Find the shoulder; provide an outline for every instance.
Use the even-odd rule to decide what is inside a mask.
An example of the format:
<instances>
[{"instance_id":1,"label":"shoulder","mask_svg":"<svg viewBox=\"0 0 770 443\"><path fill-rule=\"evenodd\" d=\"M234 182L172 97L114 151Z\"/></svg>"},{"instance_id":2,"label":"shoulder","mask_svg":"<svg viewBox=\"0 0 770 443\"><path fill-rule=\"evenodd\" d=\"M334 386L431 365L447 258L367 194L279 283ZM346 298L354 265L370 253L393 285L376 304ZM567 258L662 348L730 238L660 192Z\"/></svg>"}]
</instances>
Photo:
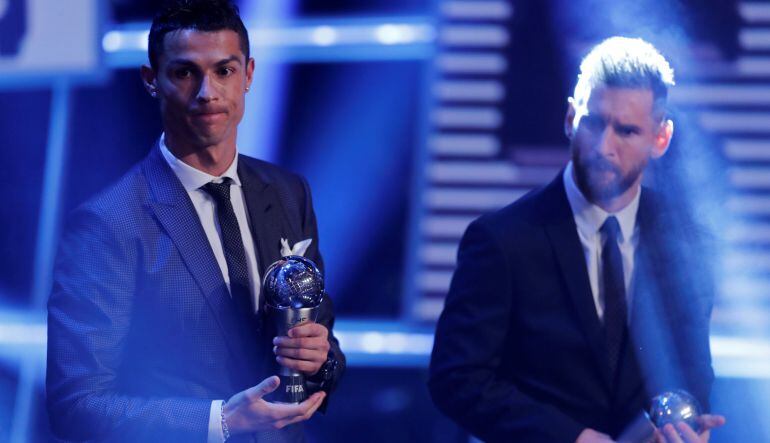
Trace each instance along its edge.
<instances>
[{"instance_id":1,"label":"shoulder","mask_svg":"<svg viewBox=\"0 0 770 443\"><path fill-rule=\"evenodd\" d=\"M307 184L306 179L301 175L273 163L240 154L239 157L239 173L244 173L252 175L264 183L274 185L280 188L284 188L292 192L301 193L306 192Z\"/></svg>"},{"instance_id":2,"label":"shoulder","mask_svg":"<svg viewBox=\"0 0 770 443\"><path fill-rule=\"evenodd\" d=\"M162 165L159 161L160 153L151 150L145 158L134 165L114 182L73 209L66 217L63 236L90 236L95 235L120 241L135 237L141 237L152 219L151 205L156 199L157 185L153 187L151 182L162 182L174 177L170 169L167 174L158 173Z\"/></svg>"},{"instance_id":3,"label":"shoulder","mask_svg":"<svg viewBox=\"0 0 770 443\"><path fill-rule=\"evenodd\" d=\"M74 209L73 214L86 213L94 213L115 222L130 219L137 211L141 210L149 195L150 191L148 184L141 167L141 163L134 166L115 182L99 192Z\"/></svg>"},{"instance_id":4,"label":"shoulder","mask_svg":"<svg viewBox=\"0 0 770 443\"><path fill-rule=\"evenodd\" d=\"M300 175L283 167L270 162L240 154L239 157L239 166L243 166L248 173L256 173L264 180L272 182L301 182L305 179Z\"/></svg>"},{"instance_id":5,"label":"shoulder","mask_svg":"<svg viewBox=\"0 0 770 443\"><path fill-rule=\"evenodd\" d=\"M144 201L149 190L139 165L135 165L116 182L72 210L66 218L59 241L57 257L57 272L69 269L71 263L80 263L90 268L97 266L107 266L119 257L122 263L127 263L136 258L137 240L141 238L150 216Z\"/></svg>"},{"instance_id":6,"label":"shoulder","mask_svg":"<svg viewBox=\"0 0 770 443\"><path fill-rule=\"evenodd\" d=\"M481 216L474 223L486 227L495 232L515 233L524 232L541 227L555 217L570 216L569 207L560 176L545 186L533 189L515 201L496 211Z\"/></svg>"},{"instance_id":7,"label":"shoulder","mask_svg":"<svg viewBox=\"0 0 770 443\"><path fill-rule=\"evenodd\" d=\"M483 215L472 222L465 231L459 246L461 254L473 253L487 255L501 254L507 257L515 256L520 257L530 256L544 251L543 246L549 241L545 227L559 222L564 217L571 217L571 212L560 180L555 180L546 186L532 190L512 203L494 212Z\"/></svg>"},{"instance_id":8,"label":"shoulder","mask_svg":"<svg viewBox=\"0 0 770 443\"><path fill-rule=\"evenodd\" d=\"M672 241L680 240L691 241L696 237L708 242L714 234L708 225L708 220L699 217L688 202L679 196L673 196L651 188L643 186L639 210L639 217L643 227L660 235L664 235Z\"/></svg>"}]
</instances>

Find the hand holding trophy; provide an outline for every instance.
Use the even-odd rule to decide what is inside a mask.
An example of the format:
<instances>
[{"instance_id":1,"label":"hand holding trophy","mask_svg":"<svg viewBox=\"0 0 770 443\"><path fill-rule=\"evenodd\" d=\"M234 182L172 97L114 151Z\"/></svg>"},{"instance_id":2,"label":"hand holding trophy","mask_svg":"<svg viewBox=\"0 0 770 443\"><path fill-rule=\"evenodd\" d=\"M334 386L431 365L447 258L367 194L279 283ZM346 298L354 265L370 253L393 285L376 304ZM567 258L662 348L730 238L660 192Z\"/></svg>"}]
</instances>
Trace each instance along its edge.
<instances>
[{"instance_id":1,"label":"hand holding trophy","mask_svg":"<svg viewBox=\"0 0 770 443\"><path fill-rule=\"evenodd\" d=\"M310 260L301 256L292 255L282 258L271 265L266 272L263 281L263 287L266 303L266 312L275 324L278 336L287 336L289 329L307 322L314 322L317 318L319 306L325 295L323 276L315 264ZM280 383L281 388L276 391L276 400L285 403L300 403L308 397L304 375L298 371L282 366L279 371Z\"/></svg>"},{"instance_id":2,"label":"hand holding trophy","mask_svg":"<svg viewBox=\"0 0 770 443\"><path fill-rule=\"evenodd\" d=\"M724 425L724 417L716 415L704 415L697 399L686 391L678 389L671 391L664 392L652 398L649 411L644 412L630 425L618 439L619 443L669 442L672 438L676 441L702 441L698 436L712 428ZM686 437L679 428L681 422L688 426ZM673 429L663 430L668 424L673 425Z\"/></svg>"},{"instance_id":3,"label":"hand holding trophy","mask_svg":"<svg viewBox=\"0 0 770 443\"><path fill-rule=\"evenodd\" d=\"M679 422L684 422L696 433L700 433L700 425L697 419L702 413L702 409L696 398L684 390L675 390L663 393L653 398L648 415L650 419L658 429L662 429L665 425L670 423L675 425Z\"/></svg>"}]
</instances>

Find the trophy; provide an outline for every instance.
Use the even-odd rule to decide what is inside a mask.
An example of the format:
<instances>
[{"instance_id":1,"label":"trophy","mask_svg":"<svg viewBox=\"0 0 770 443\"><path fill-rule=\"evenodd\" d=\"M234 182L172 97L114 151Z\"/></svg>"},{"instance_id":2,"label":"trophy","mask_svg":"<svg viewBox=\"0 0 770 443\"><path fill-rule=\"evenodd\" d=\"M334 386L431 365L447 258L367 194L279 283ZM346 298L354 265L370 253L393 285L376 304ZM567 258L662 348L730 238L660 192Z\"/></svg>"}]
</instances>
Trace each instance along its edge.
<instances>
[{"instance_id":1,"label":"trophy","mask_svg":"<svg viewBox=\"0 0 770 443\"><path fill-rule=\"evenodd\" d=\"M692 395L683 390L676 390L663 393L653 398L649 413L650 420L654 423L657 428L661 428L669 423L674 424L679 422L683 422L690 426L696 433L700 433L700 426L697 420L702 411L699 403Z\"/></svg>"},{"instance_id":2,"label":"trophy","mask_svg":"<svg viewBox=\"0 0 770 443\"><path fill-rule=\"evenodd\" d=\"M311 321L315 321L318 314L318 308L325 294L322 274L312 261L301 256L291 255L282 258L274 263L267 269L263 281L263 291L266 302L266 312L276 326L278 336L288 336L288 330L295 326ZM279 375L282 385L276 393L276 401L287 403L300 403L308 397L304 376L297 371L280 366Z\"/></svg>"},{"instance_id":3,"label":"trophy","mask_svg":"<svg viewBox=\"0 0 770 443\"><path fill-rule=\"evenodd\" d=\"M686 422L696 433L700 433L700 426L697 420L702 410L697 400L685 390L675 390L662 393L654 397L651 402L650 410L639 415L624 431L617 441L621 443L632 443L649 442L653 437L656 428L660 429L667 424L675 424L679 422Z\"/></svg>"}]
</instances>

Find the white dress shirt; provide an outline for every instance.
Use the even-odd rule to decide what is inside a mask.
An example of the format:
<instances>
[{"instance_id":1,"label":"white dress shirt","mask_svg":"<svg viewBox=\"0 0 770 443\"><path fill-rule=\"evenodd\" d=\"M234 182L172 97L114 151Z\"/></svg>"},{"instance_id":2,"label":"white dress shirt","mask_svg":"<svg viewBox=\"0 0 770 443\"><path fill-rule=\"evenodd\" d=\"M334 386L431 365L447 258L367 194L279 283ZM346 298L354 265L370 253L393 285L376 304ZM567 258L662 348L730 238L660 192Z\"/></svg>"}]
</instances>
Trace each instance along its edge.
<instances>
[{"instance_id":1,"label":"white dress shirt","mask_svg":"<svg viewBox=\"0 0 770 443\"><path fill-rule=\"evenodd\" d=\"M605 302L601 265L602 241L602 236L599 230L609 216L615 216L620 226L620 237L618 243L622 258L624 280L626 292L626 300L630 318L631 301L633 296L632 291L632 282L634 266L634 255L638 245L639 237L639 231L636 221L641 192L640 186L635 197L628 205L617 212L612 214L589 202L576 185L573 174L573 165L570 161L564 171L563 180L568 200L577 228L577 232L584 252L592 294L599 319L603 320Z\"/></svg>"},{"instance_id":2,"label":"white dress shirt","mask_svg":"<svg viewBox=\"0 0 770 443\"><path fill-rule=\"evenodd\" d=\"M250 283L250 291L255 312L259 305L260 287L260 278L257 264L255 246L249 227L250 225L241 183L237 173L238 156L237 151L233 161L226 171L220 176L214 176L194 168L175 157L165 144L165 133L160 138L159 146L163 156L185 189L192 202L213 252L228 289L230 286L228 269L223 248L219 223L216 213L216 205L214 199L205 191L200 188L210 182L221 183L226 176L233 182L230 188L230 198L239 227L244 246ZM224 436L221 423L221 416L222 400L215 400L211 403L209 419L208 438L209 443L220 443L224 441Z\"/></svg>"}]
</instances>

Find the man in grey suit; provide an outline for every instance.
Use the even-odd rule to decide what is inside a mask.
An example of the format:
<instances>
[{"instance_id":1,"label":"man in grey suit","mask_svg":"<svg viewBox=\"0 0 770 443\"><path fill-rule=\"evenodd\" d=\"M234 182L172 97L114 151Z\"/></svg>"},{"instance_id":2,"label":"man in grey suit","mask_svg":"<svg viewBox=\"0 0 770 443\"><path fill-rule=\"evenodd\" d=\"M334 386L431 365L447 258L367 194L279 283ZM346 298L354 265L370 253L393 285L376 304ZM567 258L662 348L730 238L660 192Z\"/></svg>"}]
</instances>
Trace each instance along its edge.
<instances>
[{"instance_id":1,"label":"man in grey suit","mask_svg":"<svg viewBox=\"0 0 770 443\"><path fill-rule=\"evenodd\" d=\"M142 78L148 93L159 101L165 131L152 151L113 186L75 210L70 217L61 242L49 306L49 337L47 382L48 408L53 431L58 438L81 441L223 441L231 438L262 441L304 441L301 423L326 406L328 396L343 372L345 359L332 332L334 320L330 298L324 297L317 322L292 328L288 337L277 337L264 315L264 296L260 292L260 280L269 265L289 251L307 256L322 267L315 216L306 180L268 163L238 154L235 142L254 68L245 28L234 5L226 0L177 0L169 3L154 19L149 40L150 66L142 66ZM280 387L275 363L305 373L312 395L300 404L277 404L263 397Z\"/></svg>"}]
</instances>

